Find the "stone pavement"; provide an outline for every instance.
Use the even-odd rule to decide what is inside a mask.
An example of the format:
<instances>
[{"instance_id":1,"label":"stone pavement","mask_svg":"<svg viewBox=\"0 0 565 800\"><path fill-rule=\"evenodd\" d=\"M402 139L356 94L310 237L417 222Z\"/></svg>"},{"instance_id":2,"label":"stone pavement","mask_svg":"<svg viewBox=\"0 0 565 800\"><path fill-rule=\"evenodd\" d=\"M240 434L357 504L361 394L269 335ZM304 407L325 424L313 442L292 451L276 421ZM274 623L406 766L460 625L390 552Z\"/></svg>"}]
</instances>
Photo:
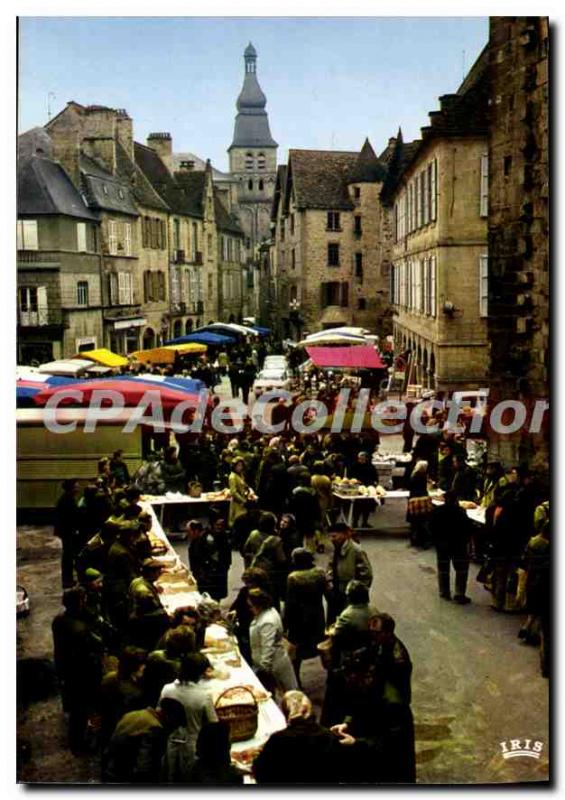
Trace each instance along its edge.
<instances>
[{"instance_id":1,"label":"stone pavement","mask_svg":"<svg viewBox=\"0 0 565 800\"><path fill-rule=\"evenodd\" d=\"M490 595L474 580L479 567L471 566L468 593L474 602L464 607L438 599L434 552L408 548L404 520L405 502L393 500L373 514L374 531L361 533L361 540L371 560L375 576L371 594L372 604L396 617L397 634L407 646L414 664L412 705L416 728L418 782L425 784L499 783L545 781L548 777L549 724L548 682L539 675L538 649L521 645L516 637L522 616L495 614L490 608ZM32 608L29 618L18 621L18 655L51 656L51 621L59 607L59 577L58 544L47 528L18 528L18 579L30 592ZM74 758L65 749L65 729L58 697L35 703L19 716L19 735L31 748L30 756L20 767L20 780L55 782L96 782L98 775L96 758ZM544 747L540 761L529 758L502 759L500 741L519 738L543 741ZM305 662L302 673L304 687L318 709L323 698L325 673L317 659ZM230 597L223 602L228 606L241 584L242 560L236 553L230 576ZM175 544L183 558L187 557L185 542ZM321 565L328 563L328 554L316 557Z\"/></svg>"}]
</instances>

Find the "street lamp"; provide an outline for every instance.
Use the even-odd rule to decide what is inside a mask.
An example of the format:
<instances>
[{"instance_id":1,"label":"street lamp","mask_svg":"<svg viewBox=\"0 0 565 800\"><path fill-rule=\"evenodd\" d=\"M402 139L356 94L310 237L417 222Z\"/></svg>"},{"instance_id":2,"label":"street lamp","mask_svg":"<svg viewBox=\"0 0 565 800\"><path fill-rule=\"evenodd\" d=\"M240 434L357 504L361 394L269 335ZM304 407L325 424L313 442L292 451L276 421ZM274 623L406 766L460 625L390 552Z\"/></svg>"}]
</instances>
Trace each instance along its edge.
<instances>
[{"instance_id":1,"label":"street lamp","mask_svg":"<svg viewBox=\"0 0 565 800\"><path fill-rule=\"evenodd\" d=\"M294 299L289 302L289 319L291 323L295 326L297 334L297 339L301 339L300 333L302 327L304 323L304 319L302 315L300 310L301 306L300 301Z\"/></svg>"}]
</instances>

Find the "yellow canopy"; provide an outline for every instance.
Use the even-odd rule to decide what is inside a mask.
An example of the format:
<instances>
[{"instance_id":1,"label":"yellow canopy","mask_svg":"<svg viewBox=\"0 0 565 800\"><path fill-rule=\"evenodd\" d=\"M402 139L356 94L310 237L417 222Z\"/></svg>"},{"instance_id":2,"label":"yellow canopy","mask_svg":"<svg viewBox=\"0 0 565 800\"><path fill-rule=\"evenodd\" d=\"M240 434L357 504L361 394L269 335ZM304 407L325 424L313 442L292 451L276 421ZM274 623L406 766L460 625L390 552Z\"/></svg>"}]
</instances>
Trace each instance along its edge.
<instances>
[{"instance_id":1,"label":"yellow canopy","mask_svg":"<svg viewBox=\"0 0 565 800\"><path fill-rule=\"evenodd\" d=\"M74 358L90 360L97 363L110 368L118 368L123 366L127 366L129 362L127 358L114 353L105 348L98 349L82 352L75 355Z\"/></svg>"},{"instance_id":2,"label":"yellow canopy","mask_svg":"<svg viewBox=\"0 0 565 800\"><path fill-rule=\"evenodd\" d=\"M170 364L174 363L176 355L182 356L189 354L199 354L207 352L207 346L199 343L184 343L186 344L168 345L148 350L137 351L132 354L133 358L142 363L159 364Z\"/></svg>"}]
</instances>

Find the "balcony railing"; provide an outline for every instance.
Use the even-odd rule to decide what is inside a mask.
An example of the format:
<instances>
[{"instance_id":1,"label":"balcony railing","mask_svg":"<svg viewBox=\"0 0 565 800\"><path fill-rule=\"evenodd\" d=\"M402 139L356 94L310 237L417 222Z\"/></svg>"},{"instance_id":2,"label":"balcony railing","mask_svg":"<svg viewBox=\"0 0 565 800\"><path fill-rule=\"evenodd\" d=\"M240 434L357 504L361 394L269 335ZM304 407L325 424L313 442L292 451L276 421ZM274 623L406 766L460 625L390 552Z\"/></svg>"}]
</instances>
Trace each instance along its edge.
<instances>
[{"instance_id":1,"label":"balcony railing","mask_svg":"<svg viewBox=\"0 0 565 800\"><path fill-rule=\"evenodd\" d=\"M62 326L64 322L63 312L60 310L42 309L24 311L18 310L18 325L22 327Z\"/></svg>"},{"instance_id":2,"label":"balcony railing","mask_svg":"<svg viewBox=\"0 0 565 800\"><path fill-rule=\"evenodd\" d=\"M47 263L51 264L60 262L60 254L56 252L48 252L36 250L18 250L17 255L17 259L18 263L32 264Z\"/></svg>"}]
</instances>

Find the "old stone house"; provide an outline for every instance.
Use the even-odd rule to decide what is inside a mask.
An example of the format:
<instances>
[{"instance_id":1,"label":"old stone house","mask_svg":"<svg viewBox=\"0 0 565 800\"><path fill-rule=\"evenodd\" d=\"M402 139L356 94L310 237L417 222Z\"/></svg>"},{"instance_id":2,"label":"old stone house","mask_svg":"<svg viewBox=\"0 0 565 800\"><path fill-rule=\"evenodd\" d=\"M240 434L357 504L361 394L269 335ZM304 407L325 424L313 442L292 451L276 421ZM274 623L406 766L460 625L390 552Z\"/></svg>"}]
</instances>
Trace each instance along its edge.
<instances>
[{"instance_id":1,"label":"old stone house","mask_svg":"<svg viewBox=\"0 0 565 800\"><path fill-rule=\"evenodd\" d=\"M456 93L440 97L440 109L430 113L430 124L422 129L422 140L406 144L398 136L381 199L391 210L393 237L390 294L394 309L393 330L397 349L411 351L409 383L441 390L456 388L479 388L484 385L488 367L487 319L488 303L486 284L487 267L487 134L488 94L487 69L488 53L484 50Z\"/></svg>"},{"instance_id":2,"label":"old stone house","mask_svg":"<svg viewBox=\"0 0 565 800\"><path fill-rule=\"evenodd\" d=\"M388 268L383 239L385 216L379 198L387 173L386 161L378 158L367 139L360 152L290 150L287 168L279 171L273 207L274 247L272 258L283 336L300 336L304 333L344 325L363 326L381 335L388 332Z\"/></svg>"},{"instance_id":3,"label":"old stone house","mask_svg":"<svg viewBox=\"0 0 565 800\"><path fill-rule=\"evenodd\" d=\"M215 186L214 175L218 174L207 161L203 169L196 169L195 158L182 158L174 151L170 133L154 133L149 135L146 146L135 143L136 161L154 188L167 203L170 209L169 226L171 302L171 335L176 337L189 332L205 322L228 319L231 315L239 319L242 314L242 278L245 259L244 235L235 218L226 206L231 200L230 191L220 179L220 187Z\"/></svg>"},{"instance_id":4,"label":"old stone house","mask_svg":"<svg viewBox=\"0 0 565 800\"><path fill-rule=\"evenodd\" d=\"M103 341L101 306L100 259L99 249L100 225L98 217L89 207L60 164L49 157L51 144L42 129L34 129L20 137L17 182L17 243L18 363L46 362L58 358L72 356L84 349L101 346Z\"/></svg>"}]
</instances>

